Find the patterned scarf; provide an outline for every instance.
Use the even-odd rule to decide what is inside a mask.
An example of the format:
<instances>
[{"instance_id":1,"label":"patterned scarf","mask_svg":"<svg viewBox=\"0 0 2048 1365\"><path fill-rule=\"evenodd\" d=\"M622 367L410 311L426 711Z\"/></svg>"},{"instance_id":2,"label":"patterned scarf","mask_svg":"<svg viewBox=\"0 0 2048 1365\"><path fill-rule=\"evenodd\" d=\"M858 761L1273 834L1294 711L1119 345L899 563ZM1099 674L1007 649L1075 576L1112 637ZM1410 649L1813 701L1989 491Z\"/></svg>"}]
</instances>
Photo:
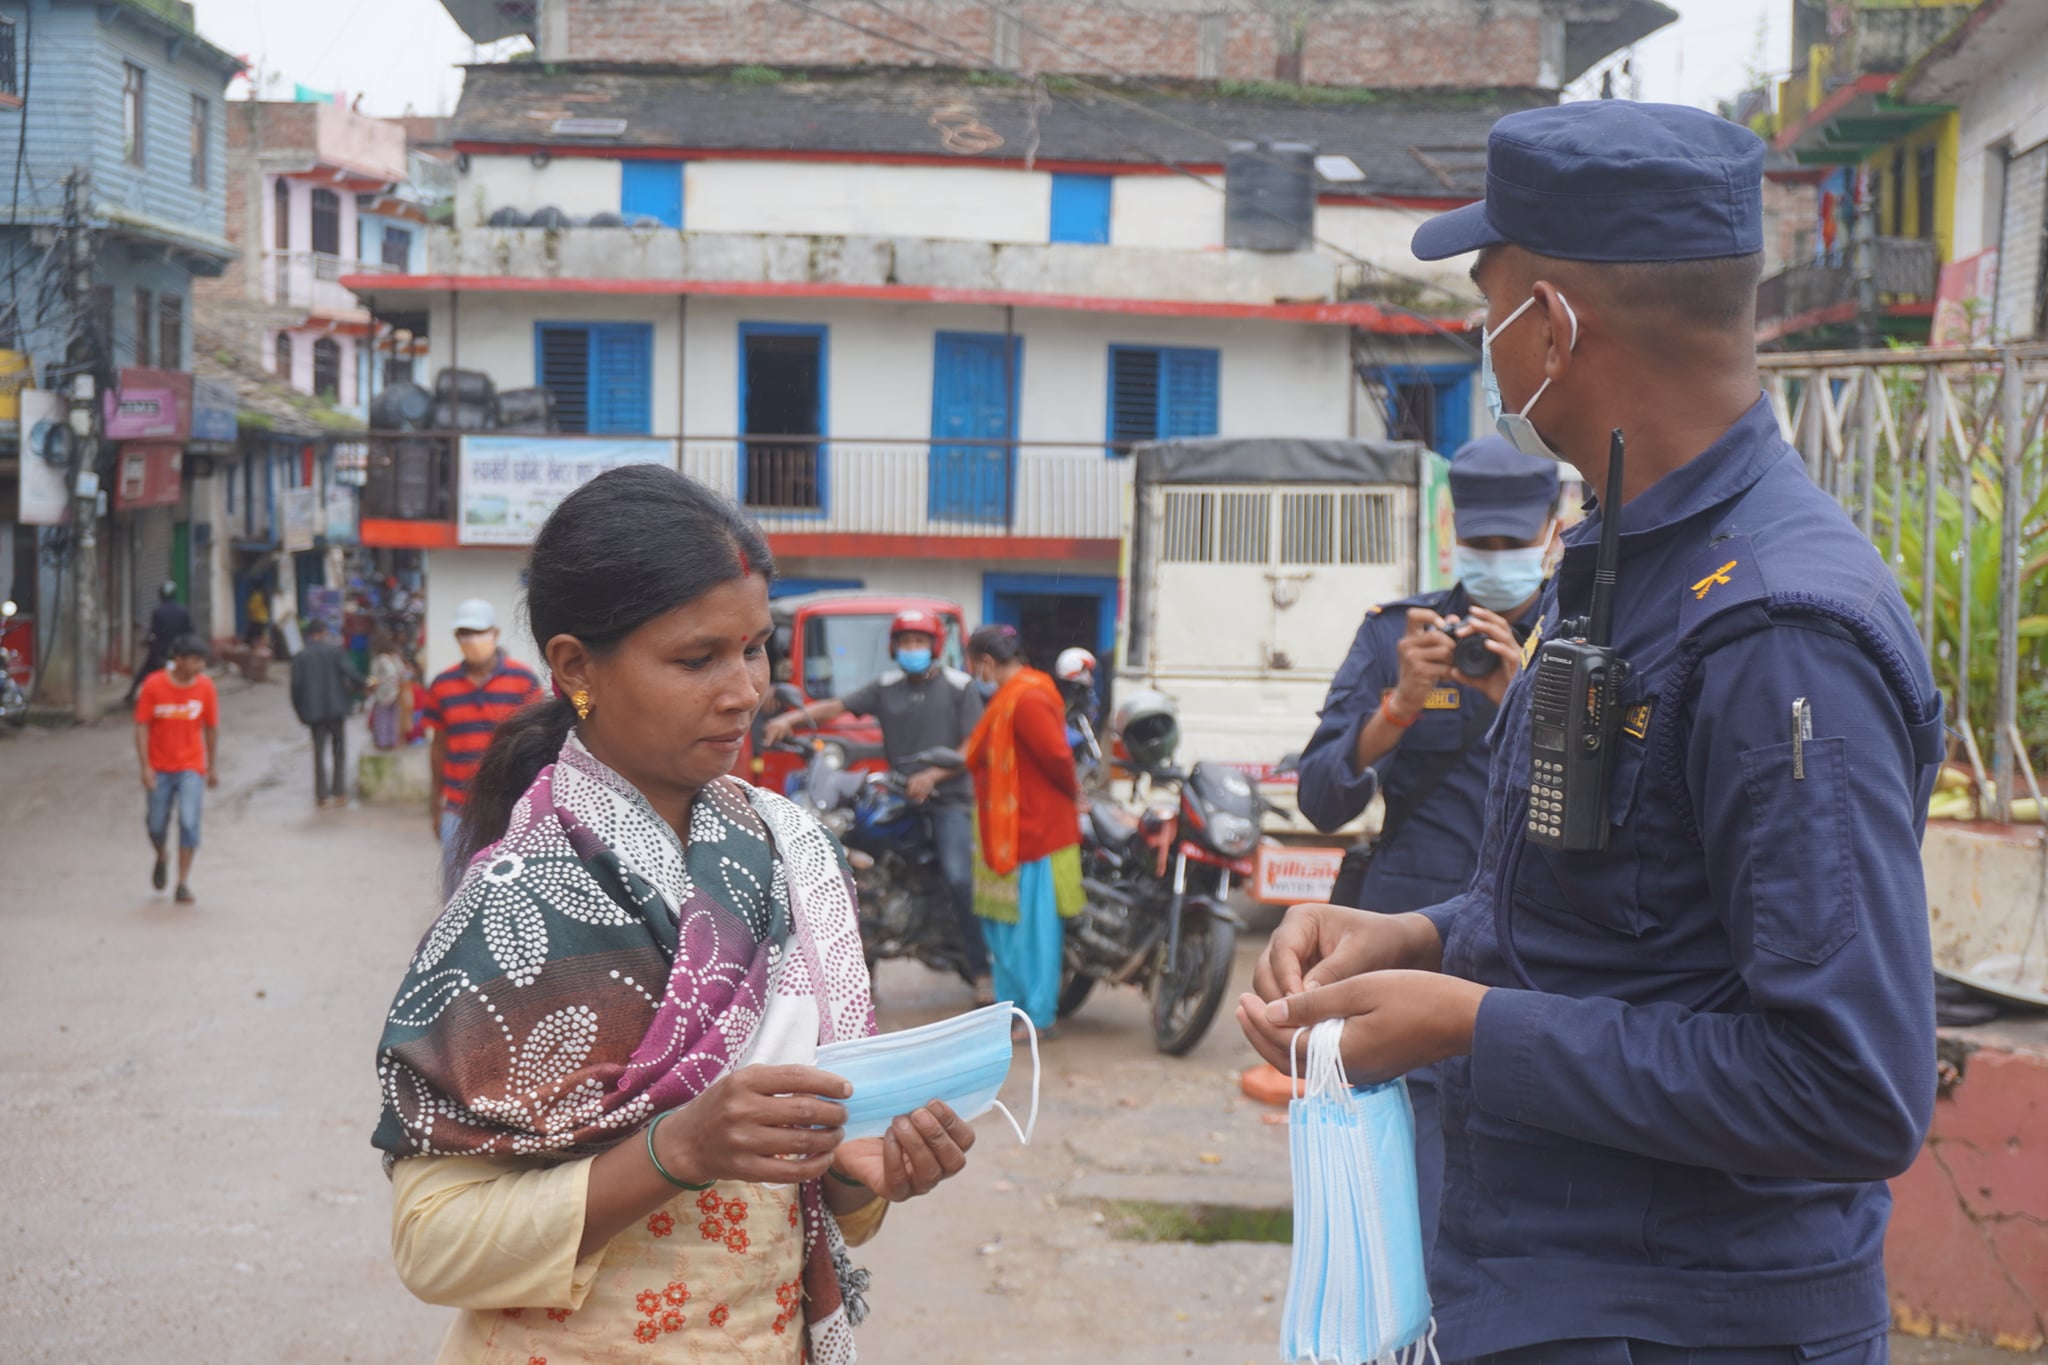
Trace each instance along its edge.
<instances>
[{"instance_id":1,"label":"patterned scarf","mask_svg":"<svg viewBox=\"0 0 2048 1365\"><path fill-rule=\"evenodd\" d=\"M635 788L593 756L574 735L516 804L505 836L473 860L457 892L423 941L392 1006L378 1051L384 1111L373 1141L391 1161L416 1155L588 1156L636 1135L648 1120L701 1094L743 1055L773 995L816 1002L819 1044L869 1036L875 1028L852 884L836 845L813 817L782 798L730 779L704 789L692 810L691 847L773 852L770 894L730 898L772 908L751 920L689 874L685 847ZM864 1315L865 1272L854 1271L817 1181L802 1187L807 1359L817 1365L851 1365L852 1328ZM720 857L721 876L752 878L746 857Z\"/></svg>"},{"instance_id":2,"label":"patterned scarf","mask_svg":"<svg viewBox=\"0 0 2048 1365\"><path fill-rule=\"evenodd\" d=\"M1049 701L1057 713L1064 709L1058 689L1048 675L1028 667L1015 675L994 695L966 746L964 756L975 777L980 803L980 836L984 859L991 870L1003 876L1017 870L1021 822L1021 798L1015 725L1016 708L1033 693Z\"/></svg>"}]
</instances>

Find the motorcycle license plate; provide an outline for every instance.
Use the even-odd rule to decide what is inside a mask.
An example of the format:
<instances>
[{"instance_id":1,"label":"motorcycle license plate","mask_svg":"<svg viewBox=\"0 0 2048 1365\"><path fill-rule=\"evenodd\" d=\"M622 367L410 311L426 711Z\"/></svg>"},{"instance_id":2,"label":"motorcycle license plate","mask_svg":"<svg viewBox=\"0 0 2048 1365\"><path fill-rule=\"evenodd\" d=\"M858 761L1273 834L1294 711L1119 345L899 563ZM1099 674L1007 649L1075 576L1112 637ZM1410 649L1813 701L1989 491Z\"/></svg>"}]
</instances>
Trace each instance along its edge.
<instances>
[{"instance_id":1,"label":"motorcycle license plate","mask_svg":"<svg viewBox=\"0 0 2048 1365\"><path fill-rule=\"evenodd\" d=\"M1328 901L1344 854L1343 849L1262 844L1257 851L1251 891L1255 899L1266 904L1291 906L1296 904Z\"/></svg>"}]
</instances>

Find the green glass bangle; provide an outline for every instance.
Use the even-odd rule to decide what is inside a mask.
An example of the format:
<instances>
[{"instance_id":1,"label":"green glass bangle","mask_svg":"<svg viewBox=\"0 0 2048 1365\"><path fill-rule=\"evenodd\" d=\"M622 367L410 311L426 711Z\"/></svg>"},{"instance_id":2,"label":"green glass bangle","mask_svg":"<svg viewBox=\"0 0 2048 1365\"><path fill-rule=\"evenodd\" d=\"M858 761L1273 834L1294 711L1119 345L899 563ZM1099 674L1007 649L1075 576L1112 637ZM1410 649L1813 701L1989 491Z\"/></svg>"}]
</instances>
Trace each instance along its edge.
<instances>
[{"instance_id":1,"label":"green glass bangle","mask_svg":"<svg viewBox=\"0 0 2048 1365\"><path fill-rule=\"evenodd\" d=\"M849 1187L864 1190L868 1189L864 1182L841 1173L835 1169L828 1167L827 1175L839 1183Z\"/></svg>"},{"instance_id":2,"label":"green glass bangle","mask_svg":"<svg viewBox=\"0 0 2048 1365\"><path fill-rule=\"evenodd\" d=\"M660 1176L672 1185L685 1191L700 1192L710 1189L717 1182L709 1181L699 1184L680 1179L666 1169L655 1150L655 1134L660 1122L676 1111L670 1110L657 1115L646 1128L646 1147L649 1158L654 1168Z\"/></svg>"}]
</instances>

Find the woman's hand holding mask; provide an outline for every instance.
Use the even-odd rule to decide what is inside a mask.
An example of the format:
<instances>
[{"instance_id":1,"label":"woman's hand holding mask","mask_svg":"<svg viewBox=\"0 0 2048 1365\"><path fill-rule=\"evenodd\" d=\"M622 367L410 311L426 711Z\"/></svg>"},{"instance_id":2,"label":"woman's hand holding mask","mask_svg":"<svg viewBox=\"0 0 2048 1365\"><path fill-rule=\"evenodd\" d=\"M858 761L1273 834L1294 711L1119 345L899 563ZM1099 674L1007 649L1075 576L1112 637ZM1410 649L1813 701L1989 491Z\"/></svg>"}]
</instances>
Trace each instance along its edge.
<instances>
[{"instance_id":1,"label":"woman's hand holding mask","mask_svg":"<svg viewBox=\"0 0 2048 1365\"><path fill-rule=\"evenodd\" d=\"M927 1194L966 1167L966 1154L977 1140L973 1126L941 1101L935 1101L895 1120L885 1135L843 1142L831 1163L838 1174L859 1182L884 1200L898 1203Z\"/></svg>"}]
</instances>

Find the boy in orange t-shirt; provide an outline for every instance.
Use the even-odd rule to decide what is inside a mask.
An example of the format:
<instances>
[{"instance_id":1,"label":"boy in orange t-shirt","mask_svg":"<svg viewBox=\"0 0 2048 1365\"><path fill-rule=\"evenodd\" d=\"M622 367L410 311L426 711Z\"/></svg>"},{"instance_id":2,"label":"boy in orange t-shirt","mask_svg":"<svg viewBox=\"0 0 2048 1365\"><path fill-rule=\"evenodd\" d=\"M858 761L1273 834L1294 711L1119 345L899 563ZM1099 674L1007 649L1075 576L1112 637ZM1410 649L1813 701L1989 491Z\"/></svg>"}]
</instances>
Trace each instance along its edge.
<instances>
[{"instance_id":1,"label":"boy in orange t-shirt","mask_svg":"<svg viewBox=\"0 0 2048 1365\"><path fill-rule=\"evenodd\" d=\"M156 855L151 884L159 891L166 886L169 822L173 805L177 809L180 840L175 901L183 905L196 901L187 884L193 858L199 843L204 787L217 787L218 700L214 684L204 671L209 651L204 641L190 633L173 642L169 667L149 675L142 684L135 709L135 741L147 803L147 827Z\"/></svg>"}]
</instances>

